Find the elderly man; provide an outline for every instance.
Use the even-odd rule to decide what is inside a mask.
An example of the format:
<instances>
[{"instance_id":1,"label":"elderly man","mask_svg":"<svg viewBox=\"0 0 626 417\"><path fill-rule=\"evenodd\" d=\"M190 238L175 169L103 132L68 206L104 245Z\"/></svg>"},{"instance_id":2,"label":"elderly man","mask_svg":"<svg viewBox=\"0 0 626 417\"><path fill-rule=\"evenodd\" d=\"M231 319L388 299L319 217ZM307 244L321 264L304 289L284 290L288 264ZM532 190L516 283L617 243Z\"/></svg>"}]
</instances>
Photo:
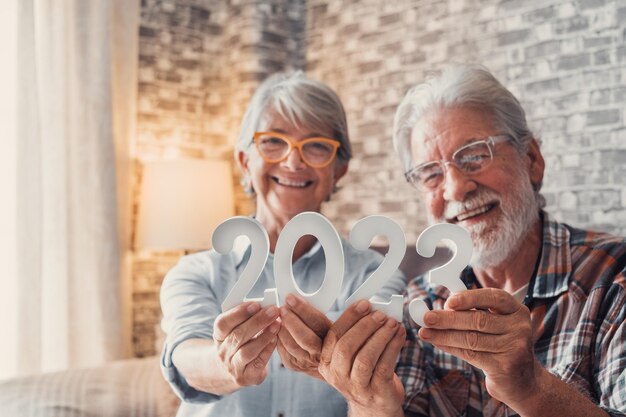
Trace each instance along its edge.
<instances>
[{"instance_id":1,"label":"elderly man","mask_svg":"<svg viewBox=\"0 0 626 417\"><path fill-rule=\"evenodd\" d=\"M403 347L404 329L369 313L367 303L350 307L333 325L325 338L320 361L320 373L347 398L352 416L506 416L596 416L626 415L626 241L611 235L577 229L557 222L542 210L543 200L539 194L544 172L544 160L518 100L484 68L450 68L411 90L398 108L395 120L394 145L405 166L407 180L421 192L431 222L456 223L470 232L474 248L473 258L461 277L470 290L450 296L446 288L429 286L424 277L415 278L408 287L408 299L423 298L434 308L423 317L427 327L420 328L408 318L405 323L407 335ZM394 372L397 355L402 350Z\"/></svg>"}]
</instances>

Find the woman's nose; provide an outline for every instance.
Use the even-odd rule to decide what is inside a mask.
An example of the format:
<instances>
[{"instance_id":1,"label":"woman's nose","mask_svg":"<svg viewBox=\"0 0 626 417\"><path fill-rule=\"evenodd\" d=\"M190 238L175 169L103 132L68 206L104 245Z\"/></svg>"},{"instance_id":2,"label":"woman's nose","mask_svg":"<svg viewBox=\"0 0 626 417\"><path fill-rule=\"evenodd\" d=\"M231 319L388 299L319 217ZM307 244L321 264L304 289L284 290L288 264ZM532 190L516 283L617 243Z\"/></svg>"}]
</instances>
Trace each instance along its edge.
<instances>
[{"instance_id":1,"label":"woman's nose","mask_svg":"<svg viewBox=\"0 0 626 417\"><path fill-rule=\"evenodd\" d=\"M301 169L307 166L302 158L299 148L293 147L290 151L285 159L281 163L282 165L292 169Z\"/></svg>"}]
</instances>

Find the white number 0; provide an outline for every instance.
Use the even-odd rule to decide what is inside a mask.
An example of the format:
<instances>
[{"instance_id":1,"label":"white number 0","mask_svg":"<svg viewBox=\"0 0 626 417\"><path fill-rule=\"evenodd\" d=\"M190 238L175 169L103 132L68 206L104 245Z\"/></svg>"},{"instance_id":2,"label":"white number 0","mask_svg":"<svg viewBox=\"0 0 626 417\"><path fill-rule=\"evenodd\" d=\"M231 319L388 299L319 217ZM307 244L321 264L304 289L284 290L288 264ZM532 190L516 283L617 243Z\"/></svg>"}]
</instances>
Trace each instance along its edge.
<instances>
[{"instance_id":1,"label":"white number 0","mask_svg":"<svg viewBox=\"0 0 626 417\"><path fill-rule=\"evenodd\" d=\"M291 219L281 232L277 242L274 257L274 271L275 281L282 301L287 294L298 293L320 311L324 313L330 309L340 292L343 280L344 266L343 250L339 235L327 218L318 213L312 212L304 212ZM300 238L307 234L315 236L322 245L326 259L326 269L323 282L319 289L313 293L303 293L298 286L293 275L292 264L293 249Z\"/></svg>"}]
</instances>

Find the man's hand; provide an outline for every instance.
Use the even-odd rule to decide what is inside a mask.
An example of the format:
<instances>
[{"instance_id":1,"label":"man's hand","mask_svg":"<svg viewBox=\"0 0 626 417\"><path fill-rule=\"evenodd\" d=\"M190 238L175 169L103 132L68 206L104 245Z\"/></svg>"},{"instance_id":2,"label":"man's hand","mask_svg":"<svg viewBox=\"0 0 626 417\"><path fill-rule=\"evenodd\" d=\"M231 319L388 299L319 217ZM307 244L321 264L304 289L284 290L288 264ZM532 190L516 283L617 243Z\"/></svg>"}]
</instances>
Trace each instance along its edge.
<instances>
[{"instance_id":1,"label":"man's hand","mask_svg":"<svg viewBox=\"0 0 626 417\"><path fill-rule=\"evenodd\" d=\"M499 289L485 288L458 293L448 299L443 309L425 313L424 320L428 328L422 328L419 332L420 338L442 350L464 360L483 371L486 377L486 386L490 395L512 407L536 394L539 387L539 377L544 370L534 356L530 314L528 308L518 302L508 293Z\"/></svg>"},{"instance_id":2,"label":"man's hand","mask_svg":"<svg viewBox=\"0 0 626 417\"><path fill-rule=\"evenodd\" d=\"M293 370L305 373L316 378L323 379L319 373L318 369L323 340L327 333L332 323L325 315L303 299L292 294L286 296L286 305L281 308L281 319L282 323L277 347L284 366Z\"/></svg>"},{"instance_id":3,"label":"man's hand","mask_svg":"<svg viewBox=\"0 0 626 417\"><path fill-rule=\"evenodd\" d=\"M362 300L348 308L329 330L324 341L320 362L319 371L326 381L340 392L348 402L351 416L403 416L402 407L404 396L404 390L401 382L394 371L397 356L404 342L406 333L404 327L381 312L370 313L370 305L368 301Z\"/></svg>"},{"instance_id":4,"label":"man's hand","mask_svg":"<svg viewBox=\"0 0 626 417\"><path fill-rule=\"evenodd\" d=\"M213 337L217 347L217 358L224 371L232 377L232 381L239 387L260 384L267 375L267 364L277 343L277 334L280 329L280 324L277 320L280 310L274 306L263 309L257 302L248 302L240 305L219 315L215 320Z\"/></svg>"}]
</instances>

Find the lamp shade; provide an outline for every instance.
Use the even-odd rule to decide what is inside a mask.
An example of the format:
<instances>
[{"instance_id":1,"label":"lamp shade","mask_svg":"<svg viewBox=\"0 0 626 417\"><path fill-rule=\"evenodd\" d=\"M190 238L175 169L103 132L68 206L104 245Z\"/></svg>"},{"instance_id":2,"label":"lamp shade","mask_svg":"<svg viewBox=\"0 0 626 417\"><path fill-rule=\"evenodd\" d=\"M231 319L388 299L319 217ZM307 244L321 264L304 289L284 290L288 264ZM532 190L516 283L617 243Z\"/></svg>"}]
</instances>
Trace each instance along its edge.
<instances>
[{"instance_id":1,"label":"lamp shade","mask_svg":"<svg viewBox=\"0 0 626 417\"><path fill-rule=\"evenodd\" d=\"M213 231L218 224L234 214L234 200L231 168L229 162L214 160L183 159L170 161L149 162L144 165L136 233L136 249L167 249L190 250L209 248Z\"/></svg>"}]
</instances>

